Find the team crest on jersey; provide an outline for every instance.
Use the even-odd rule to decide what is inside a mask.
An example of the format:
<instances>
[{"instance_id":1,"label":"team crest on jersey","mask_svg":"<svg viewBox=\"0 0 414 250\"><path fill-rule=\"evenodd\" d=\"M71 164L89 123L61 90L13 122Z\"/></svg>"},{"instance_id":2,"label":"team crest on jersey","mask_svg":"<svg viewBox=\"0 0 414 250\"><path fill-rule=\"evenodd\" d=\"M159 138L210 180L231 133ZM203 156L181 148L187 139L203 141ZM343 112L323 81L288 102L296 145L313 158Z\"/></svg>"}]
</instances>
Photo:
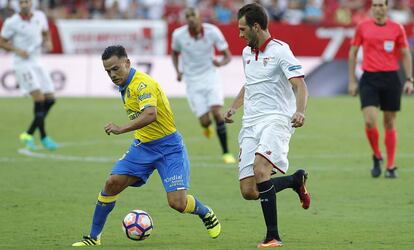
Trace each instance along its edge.
<instances>
[{"instance_id":1,"label":"team crest on jersey","mask_svg":"<svg viewBox=\"0 0 414 250\"><path fill-rule=\"evenodd\" d=\"M146 88L147 86L145 83L141 82L138 87L138 91L139 91Z\"/></svg>"},{"instance_id":2,"label":"team crest on jersey","mask_svg":"<svg viewBox=\"0 0 414 250\"><path fill-rule=\"evenodd\" d=\"M130 90L128 87L126 93L128 98L130 98L131 97Z\"/></svg>"},{"instance_id":3,"label":"team crest on jersey","mask_svg":"<svg viewBox=\"0 0 414 250\"><path fill-rule=\"evenodd\" d=\"M268 63L270 59L269 57L265 57L264 59L263 57L263 66L264 64L265 68Z\"/></svg>"},{"instance_id":4,"label":"team crest on jersey","mask_svg":"<svg viewBox=\"0 0 414 250\"><path fill-rule=\"evenodd\" d=\"M394 41L384 41L384 50L389 53L393 51L394 49Z\"/></svg>"}]
</instances>

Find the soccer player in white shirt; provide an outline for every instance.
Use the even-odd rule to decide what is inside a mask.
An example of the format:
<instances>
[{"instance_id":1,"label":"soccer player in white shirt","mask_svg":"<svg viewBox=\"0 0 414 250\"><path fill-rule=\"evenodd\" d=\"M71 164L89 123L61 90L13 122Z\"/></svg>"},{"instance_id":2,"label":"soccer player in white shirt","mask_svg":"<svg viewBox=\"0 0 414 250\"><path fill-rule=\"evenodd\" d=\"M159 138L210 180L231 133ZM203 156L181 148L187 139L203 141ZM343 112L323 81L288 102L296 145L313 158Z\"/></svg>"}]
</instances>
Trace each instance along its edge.
<instances>
[{"instance_id":1,"label":"soccer player in white shirt","mask_svg":"<svg viewBox=\"0 0 414 250\"><path fill-rule=\"evenodd\" d=\"M195 115L199 118L199 122L204 129L204 135L210 139L212 132L210 114L211 113L216 123L216 129L223 152L223 159L225 163L235 163L235 158L229 152L227 142L227 134L226 127L221 110L223 103L223 95L222 90L215 67L220 67L229 63L231 59L231 54L228 48L228 45L221 31L214 25L202 22L198 11L192 7L185 10L185 16L188 24L178 28L173 32L172 39L172 56L173 64L177 73L177 80L180 81L184 78L186 85L187 96L190 107ZM221 52L224 57L220 60L214 59L214 48ZM181 59L182 71L179 66L179 59Z\"/></svg>"},{"instance_id":2,"label":"soccer player in white shirt","mask_svg":"<svg viewBox=\"0 0 414 250\"><path fill-rule=\"evenodd\" d=\"M14 69L19 87L24 94L30 94L34 101L34 118L28 130L20 135L20 139L26 146L29 150L36 150L36 145L34 141L33 135L36 129L39 129L42 145L49 150L55 150L58 146L51 138L47 136L45 129L45 118L48 113L55 102L54 91L54 87L51 78L38 62L38 58L41 53L42 46L47 50L52 50L52 45L49 34L47 19L43 12L32 9L32 0L19 0L20 12L6 19L3 25L0 36L0 47L8 51L14 52Z\"/></svg>"},{"instance_id":3,"label":"soccer player in white shirt","mask_svg":"<svg viewBox=\"0 0 414 250\"><path fill-rule=\"evenodd\" d=\"M304 209L310 208L310 197L305 185L308 174L305 170L299 169L293 175L271 178L272 173L280 172L284 174L288 171L288 158L289 142L295 128L303 126L305 119L305 111L308 94L301 63L295 58L287 43L272 38L267 28L267 16L265 11L259 4L247 4L238 11L238 23L240 37L249 43L243 50L243 60L246 82L225 115L226 122L234 122L232 117L240 106L244 105L244 113L242 121L242 128L239 135L240 152L239 167L240 190L245 200L260 200L267 229L265 240L259 243L258 248L269 248L283 246L278 232L276 200L276 193L286 188L292 188L298 195Z\"/></svg>"}]
</instances>

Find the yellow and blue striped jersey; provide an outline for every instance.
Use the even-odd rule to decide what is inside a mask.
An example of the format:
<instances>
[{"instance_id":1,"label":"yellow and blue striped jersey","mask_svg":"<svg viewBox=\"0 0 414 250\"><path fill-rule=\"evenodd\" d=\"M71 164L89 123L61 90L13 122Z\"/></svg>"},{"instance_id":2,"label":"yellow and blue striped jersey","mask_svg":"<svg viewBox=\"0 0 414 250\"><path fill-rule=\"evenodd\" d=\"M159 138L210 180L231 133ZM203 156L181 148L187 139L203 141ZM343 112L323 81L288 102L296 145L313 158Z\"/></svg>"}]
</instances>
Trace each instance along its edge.
<instances>
[{"instance_id":1,"label":"yellow and blue striped jersey","mask_svg":"<svg viewBox=\"0 0 414 250\"><path fill-rule=\"evenodd\" d=\"M119 87L122 97L124 103L124 107L130 120L136 119L146 107L156 107L157 111L157 118L155 121L140 129L135 130L134 135L135 138L143 142L147 142L159 139L175 132L176 128L172 111L168 100L159 83L155 81L152 77L142 72L136 71L135 69L131 68L128 78L125 85Z\"/></svg>"}]
</instances>

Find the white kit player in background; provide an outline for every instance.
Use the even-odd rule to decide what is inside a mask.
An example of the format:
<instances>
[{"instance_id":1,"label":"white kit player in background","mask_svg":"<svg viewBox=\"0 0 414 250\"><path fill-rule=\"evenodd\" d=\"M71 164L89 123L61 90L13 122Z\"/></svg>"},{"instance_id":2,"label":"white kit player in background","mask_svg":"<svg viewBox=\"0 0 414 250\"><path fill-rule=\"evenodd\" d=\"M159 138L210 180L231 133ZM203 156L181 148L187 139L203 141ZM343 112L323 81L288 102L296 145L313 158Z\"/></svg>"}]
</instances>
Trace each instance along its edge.
<instances>
[{"instance_id":1,"label":"white kit player in background","mask_svg":"<svg viewBox=\"0 0 414 250\"><path fill-rule=\"evenodd\" d=\"M216 131L219 139L223 154L222 158L225 163L235 163L235 158L229 152L227 141L227 134L225 122L221 111L224 101L221 84L216 69L229 63L231 59L231 54L229 50L228 45L221 31L214 25L202 22L198 11L192 7L185 10L185 17L188 24L178 28L173 32L172 39L172 59L177 75L177 80L180 81L184 78L186 85L186 91L189 104L192 111L199 119L200 124L204 129L204 135L208 138L212 137L213 131L211 125L210 113L216 122ZM215 59L215 47L223 56L222 60ZM182 72L179 63L179 58L181 60Z\"/></svg>"},{"instance_id":2,"label":"white kit player in background","mask_svg":"<svg viewBox=\"0 0 414 250\"><path fill-rule=\"evenodd\" d=\"M19 0L19 7L20 11L9 18L5 19L0 35L0 47L6 50L14 53L14 69L18 85L23 94L30 94L34 102L34 117L27 131L20 135L20 139L29 150L36 150L37 147L34 141L33 135L36 129L39 129L42 146L49 150L56 150L57 144L46 134L45 127L45 118L55 102L53 83L49 75L43 68L38 60L39 56L41 55L42 47L48 51L52 50L52 45L49 34L47 18L43 12L36 10L32 10L32 0Z\"/></svg>"},{"instance_id":3,"label":"white kit player in background","mask_svg":"<svg viewBox=\"0 0 414 250\"><path fill-rule=\"evenodd\" d=\"M246 82L226 113L225 118L226 122L233 122L233 116L238 108L244 105L244 112L242 120L242 128L239 135L240 152L239 157L239 177L241 194L245 200L260 200L267 230L265 240L259 243L258 248L280 247L282 243L278 232L277 219L276 193L291 187L298 195L304 209L309 208L310 198L305 185L308 174L305 170L299 169L293 175L271 178L272 173L280 172L285 175L289 166L288 160L289 142L293 133L296 128L303 126L308 95L302 66L295 57L287 44L283 42L272 38L267 28L268 21L266 13L262 6L255 4L247 4L240 9L238 13L239 36L248 43L242 53L243 64Z\"/></svg>"}]
</instances>

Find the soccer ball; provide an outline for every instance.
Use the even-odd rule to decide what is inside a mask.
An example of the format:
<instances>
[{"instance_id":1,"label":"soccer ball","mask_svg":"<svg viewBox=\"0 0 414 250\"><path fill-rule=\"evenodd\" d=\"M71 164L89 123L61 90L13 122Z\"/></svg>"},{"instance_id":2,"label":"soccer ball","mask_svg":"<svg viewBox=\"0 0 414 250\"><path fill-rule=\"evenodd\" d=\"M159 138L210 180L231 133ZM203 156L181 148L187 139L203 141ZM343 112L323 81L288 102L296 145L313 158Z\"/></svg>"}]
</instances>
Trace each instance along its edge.
<instances>
[{"instance_id":1,"label":"soccer ball","mask_svg":"<svg viewBox=\"0 0 414 250\"><path fill-rule=\"evenodd\" d=\"M122 222L122 228L126 235L129 239L139 241L147 239L150 235L153 229L153 223L152 219L148 213L142 210L131 210L125 217Z\"/></svg>"}]
</instances>

